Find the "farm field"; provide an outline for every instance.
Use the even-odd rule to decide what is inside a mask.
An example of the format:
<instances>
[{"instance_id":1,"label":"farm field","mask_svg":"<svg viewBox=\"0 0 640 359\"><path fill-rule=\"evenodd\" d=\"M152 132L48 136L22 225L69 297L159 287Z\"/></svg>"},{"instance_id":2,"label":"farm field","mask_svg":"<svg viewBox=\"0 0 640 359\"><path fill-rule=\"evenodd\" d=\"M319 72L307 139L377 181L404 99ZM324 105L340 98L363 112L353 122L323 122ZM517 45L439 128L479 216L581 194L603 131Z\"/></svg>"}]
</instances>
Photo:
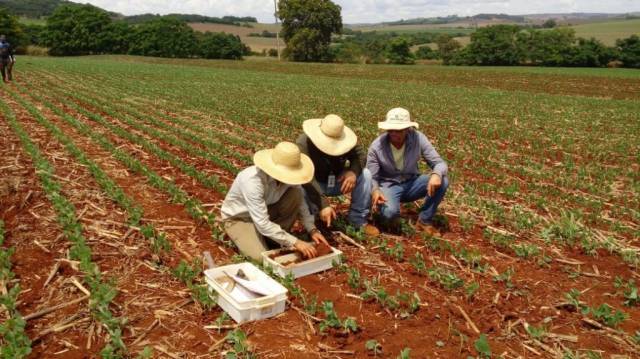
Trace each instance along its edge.
<instances>
[{"instance_id":1,"label":"farm field","mask_svg":"<svg viewBox=\"0 0 640 359\"><path fill-rule=\"evenodd\" d=\"M279 31L281 25L260 23L250 23L252 27L248 27L222 24L204 23L192 23L188 24L196 31L205 32L223 32L240 36L242 42L246 45L250 47L253 52L260 52L263 50L276 49L276 38L254 37L248 35L252 33L261 33L264 31L274 32ZM285 45L282 39L280 41L281 48L284 49Z\"/></svg>"},{"instance_id":2,"label":"farm field","mask_svg":"<svg viewBox=\"0 0 640 359\"><path fill-rule=\"evenodd\" d=\"M406 34L422 32L428 32L449 34L466 33L470 33L474 31L474 25L469 23L453 23L451 24L436 24L414 25L388 25L384 24L359 26L357 25L350 26L352 30L367 32L372 31L383 32L395 32L401 34Z\"/></svg>"},{"instance_id":3,"label":"farm field","mask_svg":"<svg viewBox=\"0 0 640 359\"><path fill-rule=\"evenodd\" d=\"M640 350L640 301L637 290L640 248L640 71L618 69L456 68L433 66L382 66L159 59L113 56L77 58L20 57L13 82L0 89L0 294L5 308L0 315L11 331L2 344L15 351L31 348L30 358L134 357L145 350L154 357L193 358L235 354L246 359L249 350L259 358L394 358L410 348L411 358L612 358L635 357ZM218 266L243 260L221 233L218 220L220 204L237 171L251 164L252 153L298 136L303 120L332 113L341 115L366 146L378 135L376 126L389 108L406 106L449 165L451 186L439 213L442 237L424 237L408 232L369 238L348 232L360 246L333 239L333 244L345 253L345 264L326 272L282 283L289 289L289 309L277 318L236 327L208 297L201 273L202 251L210 251ZM414 220L415 205L403 209Z\"/></svg>"},{"instance_id":4,"label":"farm field","mask_svg":"<svg viewBox=\"0 0 640 359\"><path fill-rule=\"evenodd\" d=\"M614 46L617 39L627 38L632 35L640 35L640 19L633 19L631 20L608 21L602 22L595 22L571 26L576 32L576 36L580 37L589 38L594 37L608 46Z\"/></svg>"},{"instance_id":5,"label":"farm field","mask_svg":"<svg viewBox=\"0 0 640 359\"><path fill-rule=\"evenodd\" d=\"M634 34L640 34L640 19L631 19L629 20L595 21L590 21L585 23L570 25L576 32L577 37L589 38L593 37L601 41L607 46L611 46L615 45L616 40L626 38ZM400 33L425 32L433 32L453 34L460 33L472 33L476 24L464 23L453 24L428 25L361 26L363 27L354 26L353 29L364 31L395 32ZM465 36L454 38L464 46L470 44L470 36ZM502 23L509 24L509 22L485 22L477 24L481 27L484 26L494 25ZM417 49L417 46L412 49Z\"/></svg>"}]
</instances>

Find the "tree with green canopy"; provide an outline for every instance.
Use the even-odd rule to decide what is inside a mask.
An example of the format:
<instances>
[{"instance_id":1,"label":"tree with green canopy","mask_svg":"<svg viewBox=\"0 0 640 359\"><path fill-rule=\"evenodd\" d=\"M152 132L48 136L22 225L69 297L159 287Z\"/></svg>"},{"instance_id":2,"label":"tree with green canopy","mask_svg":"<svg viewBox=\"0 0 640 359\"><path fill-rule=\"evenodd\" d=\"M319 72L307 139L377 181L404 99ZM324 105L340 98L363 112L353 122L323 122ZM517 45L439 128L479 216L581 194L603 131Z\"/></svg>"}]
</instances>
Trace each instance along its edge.
<instances>
[{"instance_id":1,"label":"tree with green canopy","mask_svg":"<svg viewBox=\"0 0 640 359\"><path fill-rule=\"evenodd\" d=\"M129 50L129 54L136 55L175 58L185 58L197 56L198 46L198 42L194 30L184 21L171 17L161 17L145 23L135 26L131 39Z\"/></svg>"},{"instance_id":2,"label":"tree with green canopy","mask_svg":"<svg viewBox=\"0 0 640 359\"><path fill-rule=\"evenodd\" d=\"M620 56L620 61L622 61L625 67L640 68L640 37L637 35L633 35L628 38L624 39L620 39L616 41L616 47L619 52Z\"/></svg>"},{"instance_id":3,"label":"tree with green canopy","mask_svg":"<svg viewBox=\"0 0 640 359\"><path fill-rule=\"evenodd\" d=\"M600 41L594 38L586 39L582 38L578 38L577 44L571 48L565 64L566 66L585 67L604 67L615 57L615 53L614 49L607 47Z\"/></svg>"},{"instance_id":4,"label":"tree with green canopy","mask_svg":"<svg viewBox=\"0 0 640 359\"><path fill-rule=\"evenodd\" d=\"M202 58L213 59L242 59L243 55L247 53L247 49L238 36L232 34L207 32L199 36L199 54Z\"/></svg>"},{"instance_id":5,"label":"tree with green canopy","mask_svg":"<svg viewBox=\"0 0 640 359\"><path fill-rule=\"evenodd\" d=\"M437 59L439 56L438 52L427 45L422 45L424 46L421 46L416 50L415 55L418 59L426 59L428 60Z\"/></svg>"},{"instance_id":6,"label":"tree with green canopy","mask_svg":"<svg viewBox=\"0 0 640 359\"><path fill-rule=\"evenodd\" d=\"M25 39L25 35L22 26L16 17L8 13L7 9L0 8L0 33L6 36L9 43L15 48L24 45Z\"/></svg>"},{"instance_id":7,"label":"tree with green canopy","mask_svg":"<svg viewBox=\"0 0 640 359\"><path fill-rule=\"evenodd\" d=\"M395 64L411 64L415 63L415 57L411 50L411 45L408 39L401 37L391 39L387 45L386 55L390 63Z\"/></svg>"},{"instance_id":8,"label":"tree with green canopy","mask_svg":"<svg viewBox=\"0 0 640 359\"><path fill-rule=\"evenodd\" d=\"M576 41L575 30L568 28L557 28L550 30L524 30L519 32L516 36L521 59L531 64L547 66L561 66L571 54L571 48Z\"/></svg>"},{"instance_id":9,"label":"tree with green canopy","mask_svg":"<svg viewBox=\"0 0 640 359\"><path fill-rule=\"evenodd\" d=\"M520 63L521 57L517 42L517 35L521 30L519 26L515 25L494 25L480 28L471 34L471 42L468 46L468 55L473 64L484 65L516 65Z\"/></svg>"},{"instance_id":10,"label":"tree with green canopy","mask_svg":"<svg viewBox=\"0 0 640 359\"><path fill-rule=\"evenodd\" d=\"M282 35L287 46L284 53L286 57L294 61L330 61L331 54L330 47L332 34L341 32L342 28L341 7L329 0L280 0L278 15L282 22Z\"/></svg>"},{"instance_id":11,"label":"tree with green canopy","mask_svg":"<svg viewBox=\"0 0 640 359\"><path fill-rule=\"evenodd\" d=\"M108 13L103 10L91 5L70 4L70 5L60 5L48 19L43 36L44 44L49 47L49 54L56 56L68 56L79 55L98 54L106 52L104 46L109 36L107 31L112 21Z\"/></svg>"},{"instance_id":12,"label":"tree with green canopy","mask_svg":"<svg viewBox=\"0 0 640 359\"><path fill-rule=\"evenodd\" d=\"M461 44L450 36L446 34L441 34L443 35L438 36L436 40L437 47L444 64L448 65L454 58L457 52L462 48Z\"/></svg>"}]
</instances>

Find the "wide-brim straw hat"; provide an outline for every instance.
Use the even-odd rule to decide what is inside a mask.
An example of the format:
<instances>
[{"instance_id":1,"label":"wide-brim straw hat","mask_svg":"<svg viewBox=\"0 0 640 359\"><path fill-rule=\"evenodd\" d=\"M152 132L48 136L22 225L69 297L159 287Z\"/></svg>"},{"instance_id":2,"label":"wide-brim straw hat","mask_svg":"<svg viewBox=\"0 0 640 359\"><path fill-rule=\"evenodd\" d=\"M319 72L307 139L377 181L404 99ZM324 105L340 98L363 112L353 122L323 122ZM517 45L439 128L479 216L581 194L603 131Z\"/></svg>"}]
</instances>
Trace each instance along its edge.
<instances>
[{"instance_id":1,"label":"wide-brim straw hat","mask_svg":"<svg viewBox=\"0 0 640 359\"><path fill-rule=\"evenodd\" d=\"M313 179L314 173L314 165L310 158L306 155L301 153L297 145L289 142L280 142L275 148L262 150L255 153L253 159L255 165L271 177L283 183L291 185L299 185L308 183Z\"/></svg>"},{"instance_id":2,"label":"wide-brim straw hat","mask_svg":"<svg viewBox=\"0 0 640 359\"><path fill-rule=\"evenodd\" d=\"M303 122L303 131L317 148L324 153L331 156L339 156L348 152L356 146L357 142L357 137L351 129L344 125L343 119L336 115L331 114L321 119L310 119Z\"/></svg>"},{"instance_id":3,"label":"wide-brim straw hat","mask_svg":"<svg viewBox=\"0 0 640 359\"><path fill-rule=\"evenodd\" d=\"M409 111L403 108L394 108L389 111L386 116L386 120L382 122L378 122L378 128L385 131L392 130L403 130L412 127L418 129L420 125L416 122L411 121L411 117Z\"/></svg>"}]
</instances>

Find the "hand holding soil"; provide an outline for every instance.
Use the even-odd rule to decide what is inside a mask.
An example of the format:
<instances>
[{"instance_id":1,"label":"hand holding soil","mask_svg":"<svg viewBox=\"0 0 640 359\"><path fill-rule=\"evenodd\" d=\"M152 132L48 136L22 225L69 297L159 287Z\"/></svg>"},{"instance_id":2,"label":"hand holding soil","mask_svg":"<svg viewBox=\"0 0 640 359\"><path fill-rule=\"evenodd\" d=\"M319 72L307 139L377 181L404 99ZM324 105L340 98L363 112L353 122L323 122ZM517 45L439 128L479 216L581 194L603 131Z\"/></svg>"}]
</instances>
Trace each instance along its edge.
<instances>
[{"instance_id":1,"label":"hand holding soil","mask_svg":"<svg viewBox=\"0 0 640 359\"><path fill-rule=\"evenodd\" d=\"M311 244L307 242L301 240L297 240L294 245L294 248L303 255L304 258L313 258L317 256L317 252L314 246Z\"/></svg>"},{"instance_id":2,"label":"hand holding soil","mask_svg":"<svg viewBox=\"0 0 640 359\"><path fill-rule=\"evenodd\" d=\"M316 245L316 249L318 257L324 256L329 254L333 253L333 251L331 247L328 244L324 243L319 243L317 244Z\"/></svg>"}]
</instances>

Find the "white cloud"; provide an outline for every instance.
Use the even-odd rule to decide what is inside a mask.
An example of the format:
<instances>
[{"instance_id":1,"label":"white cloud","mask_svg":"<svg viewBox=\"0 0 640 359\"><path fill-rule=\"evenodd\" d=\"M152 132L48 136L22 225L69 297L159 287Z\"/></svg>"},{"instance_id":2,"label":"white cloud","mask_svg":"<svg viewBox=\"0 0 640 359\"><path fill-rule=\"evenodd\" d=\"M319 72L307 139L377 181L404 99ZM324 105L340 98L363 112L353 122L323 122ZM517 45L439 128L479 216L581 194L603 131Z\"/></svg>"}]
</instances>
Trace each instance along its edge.
<instances>
[{"instance_id":1,"label":"white cloud","mask_svg":"<svg viewBox=\"0 0 640 359\"><path fill-rule=\"evenodd\" d=\"M333 0L343 8L342 14L344 23L354 23L388 21L420 17L444 16L457 14L463 16L481 13L501 13L514 14L577 12L598 12L619 13L640 11L640 0L540 0L536 1L526 0ZM212 16L234 15L239 16L253 16L264 22L273 22L273 0L75 0L77 1L88 2L105 9L129 15L145 13L193 13Z\"/></svg>"}]
</instances>

